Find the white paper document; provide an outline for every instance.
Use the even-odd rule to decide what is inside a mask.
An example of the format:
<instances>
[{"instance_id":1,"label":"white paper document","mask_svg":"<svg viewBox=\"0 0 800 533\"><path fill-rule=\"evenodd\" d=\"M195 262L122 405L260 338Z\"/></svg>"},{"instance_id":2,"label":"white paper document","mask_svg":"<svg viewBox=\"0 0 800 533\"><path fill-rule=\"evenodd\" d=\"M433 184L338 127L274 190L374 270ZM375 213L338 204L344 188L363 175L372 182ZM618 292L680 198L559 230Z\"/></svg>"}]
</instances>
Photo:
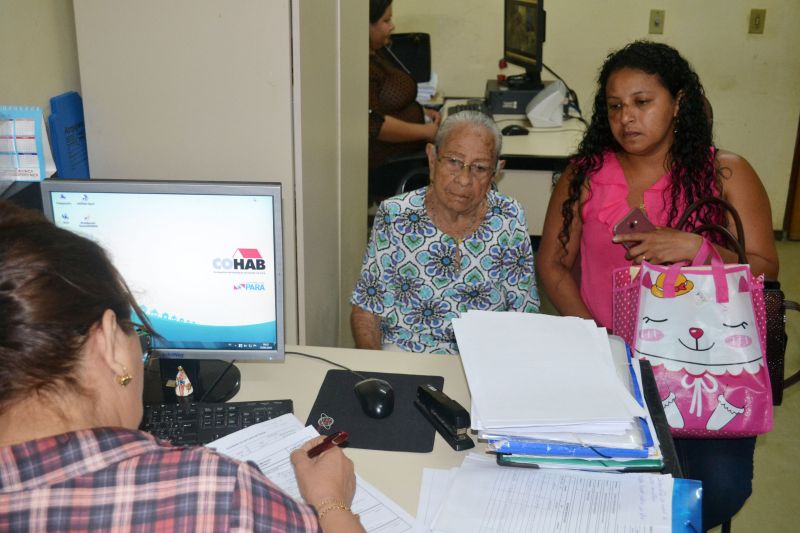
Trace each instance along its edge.
<instances>
[{"instance_id":1,"label":"white paper document","mask_svg":"<svg viewBox=\"0 0 800 533\"><path fill-rule=\"evenodd\" d=\"M558 532L565 533L590 531L594 533L614 532L641 533L670 532L672 519L671 510L673 479L667 475L645 474L615 474L499 467L475 456L468 456L458 471L433 525L433 531L448 533L470 531L514 533Z\"/></svg>"},{"instance_id":2,"label":"white paper document","mask_svg":"<svg viewBox=\"0 0 800 533\"><path fill-rule=\"evenodd\" d=\"M290 457L291 452L308 440L320 434L311 426L303 427L302 423L292 414L287 414L280 417L248 427L210 443L207 446L238 460L254 462L265 475L280 488L298 501L302 501ZM368 532L388 533L421 532L427 531L424 526L385 495L357 475L357 488L351 507L353 512L359 514L361 523Z\"/></svg>"},{"instance_id":3,"label":"white paper document","mask_svg":"<svg viewBox=\"0 0 800 533\"><path fill-rule=\"evenodd\" d=\"M537 314L470 311L453 321L473 404L480 413L480 423L486 428L594 422L630 424L631 418L645 416L644 411L620 382L611 355L606 333L598 329L594 322L573 317L559 317Z\"/></svg>"},{"instance_id":4,"label":"white paper document","mask_svg":"<svg viewBox=\"0 0 800 533\"><path fill-rule=\"evenodd\" d=\"M424 468L423 473L417 511L417 519L425 524L428 528L432 529L434 521L443 505L445 499L458 470L457 468L452 468L447 470L442 469Z\"/></svg>"}]
</instances>

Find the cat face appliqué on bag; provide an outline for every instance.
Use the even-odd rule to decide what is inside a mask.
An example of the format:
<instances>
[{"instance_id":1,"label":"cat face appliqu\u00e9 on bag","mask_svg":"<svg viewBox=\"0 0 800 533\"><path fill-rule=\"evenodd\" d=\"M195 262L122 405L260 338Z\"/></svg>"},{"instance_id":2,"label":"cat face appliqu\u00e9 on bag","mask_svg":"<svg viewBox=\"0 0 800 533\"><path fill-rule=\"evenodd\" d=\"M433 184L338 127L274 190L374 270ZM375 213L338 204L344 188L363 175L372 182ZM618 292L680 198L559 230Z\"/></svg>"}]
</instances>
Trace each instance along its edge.
<instances>
[{"instance_id":1,"label":"cat face appliqu\u00e9 on bag","mask_svg":"<svg viewBox=\"0 0 800 533\"><path fill-rule=\"evenodd\" d=\"M743 371L756 374L762 365L761 348L750 296L748 281L744 275L740 275L736 290L730 290L728 303L718 304L683 274L678 276L674 298L663 298L663 282L665 275L661 274L652 282L652 273L645 273L642 282L644 288L641 292L640 310L648 310L648 315L641 312L636 347L637 355L649 358L652 364L664 364L668 370L677 371L683 369L694 376L707 372L717 375L727 373L738 375Z\"/></svg>"},{"instance_id":2,"label":"cat face appliqu\u00e9 on bag","mask_svg":"<svg viewBox=\"0 0 800 533\"><path fill-rule=\"evenodd\" d=\"M767 432L772 426L771 393L765 359L763 280L752 277L748 265L722 264L721 259L710 266L656 265L644 262L636 275L623 271L615 272L615 331L631 344L635 357L650 360L672 434L678 437L708 438L750 436Z\"/></svg>"}]
</instances>

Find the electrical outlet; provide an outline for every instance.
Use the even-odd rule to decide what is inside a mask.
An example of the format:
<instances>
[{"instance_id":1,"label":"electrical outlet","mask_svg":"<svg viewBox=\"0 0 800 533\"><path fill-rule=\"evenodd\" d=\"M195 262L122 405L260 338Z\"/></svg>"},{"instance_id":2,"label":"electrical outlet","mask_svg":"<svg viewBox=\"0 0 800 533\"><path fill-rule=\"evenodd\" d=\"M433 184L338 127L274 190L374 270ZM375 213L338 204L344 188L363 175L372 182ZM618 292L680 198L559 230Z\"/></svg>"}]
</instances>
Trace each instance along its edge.
<instances>
[{"instance_id":1,"label":"electrical outlet","mask_svg":"<svg viewBox=\"0 0 800 533\"><path fill-rule=\"evenodd\" d=\"M748 33L753 34L764 34L764 29L766 14L766 9L751 9L750 13L749 22L749 28Z\"/></svg>"},{"instance_id":2,"label":"electrical outlet","mask_svg":"<svg viewBox=\"0 0 800 533\"><path fill-rule=\"evenodd\" d=\"M650 11L649 28L649 34L663 34L664 21L665 17L665 10L656 10L654 9Z\"/></svg>"}]
</instances>

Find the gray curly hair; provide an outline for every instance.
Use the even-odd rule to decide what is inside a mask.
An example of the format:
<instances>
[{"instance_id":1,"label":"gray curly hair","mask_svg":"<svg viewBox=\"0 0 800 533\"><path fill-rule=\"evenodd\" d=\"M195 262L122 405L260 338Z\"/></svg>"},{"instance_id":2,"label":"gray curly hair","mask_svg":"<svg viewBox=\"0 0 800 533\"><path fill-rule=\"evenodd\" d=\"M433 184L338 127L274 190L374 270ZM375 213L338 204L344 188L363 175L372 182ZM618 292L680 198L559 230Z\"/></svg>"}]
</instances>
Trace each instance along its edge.
<instances>
[{"instance_id":1,"label":"gray curly hair","mask_svg":"<svg viewBox=\"0 0 800 533\"><path fill-rule=\"evenodd\" d=\"M467 124L484 128L494 137L494 159L497 161L501 152L502 146L502 135L497 125L493 119L482 112L466 110L450 115L441 123L434 140L434 145L438 151L452 131L454 129L461 125Z\"/></svg>"}]
</instances>

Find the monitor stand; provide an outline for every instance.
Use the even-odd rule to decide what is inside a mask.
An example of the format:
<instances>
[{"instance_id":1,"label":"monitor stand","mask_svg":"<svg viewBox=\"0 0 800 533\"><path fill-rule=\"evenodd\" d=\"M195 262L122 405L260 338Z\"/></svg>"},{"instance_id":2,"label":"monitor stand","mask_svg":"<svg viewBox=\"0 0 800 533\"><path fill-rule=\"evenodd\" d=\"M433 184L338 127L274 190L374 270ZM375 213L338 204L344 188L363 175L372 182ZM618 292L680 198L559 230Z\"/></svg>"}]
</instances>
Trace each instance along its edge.
<instances>
[{"instance_id":1,"label":"monitor stand","mask_svg":"<svg viewBox=\"0 0 800 533\"><path fill-rule=\"evenodd\" d=\"M143 400L145 404L179 403L185 401L224 402L233 398L239 390L241 379L240 370L229 361L206 359L165 359L151 359L145 369ZM190 396L183 398L176 396L174 383L178 370L178 366L182 366L193 387L193 392Z\"/></svg>"},{"instance_id":2,"label":"monitor stand","mask_svg":"<svg viewBox=\"0 0 800 533\"><path fill-rule=\"evenodd\" d=\"M536 91L541 90L544 86L542 81L540 72L532 71L526 71L525 74L510 76L506 79L506 84L510 90L515 90Z\"/></svg>"}]
</instances>

